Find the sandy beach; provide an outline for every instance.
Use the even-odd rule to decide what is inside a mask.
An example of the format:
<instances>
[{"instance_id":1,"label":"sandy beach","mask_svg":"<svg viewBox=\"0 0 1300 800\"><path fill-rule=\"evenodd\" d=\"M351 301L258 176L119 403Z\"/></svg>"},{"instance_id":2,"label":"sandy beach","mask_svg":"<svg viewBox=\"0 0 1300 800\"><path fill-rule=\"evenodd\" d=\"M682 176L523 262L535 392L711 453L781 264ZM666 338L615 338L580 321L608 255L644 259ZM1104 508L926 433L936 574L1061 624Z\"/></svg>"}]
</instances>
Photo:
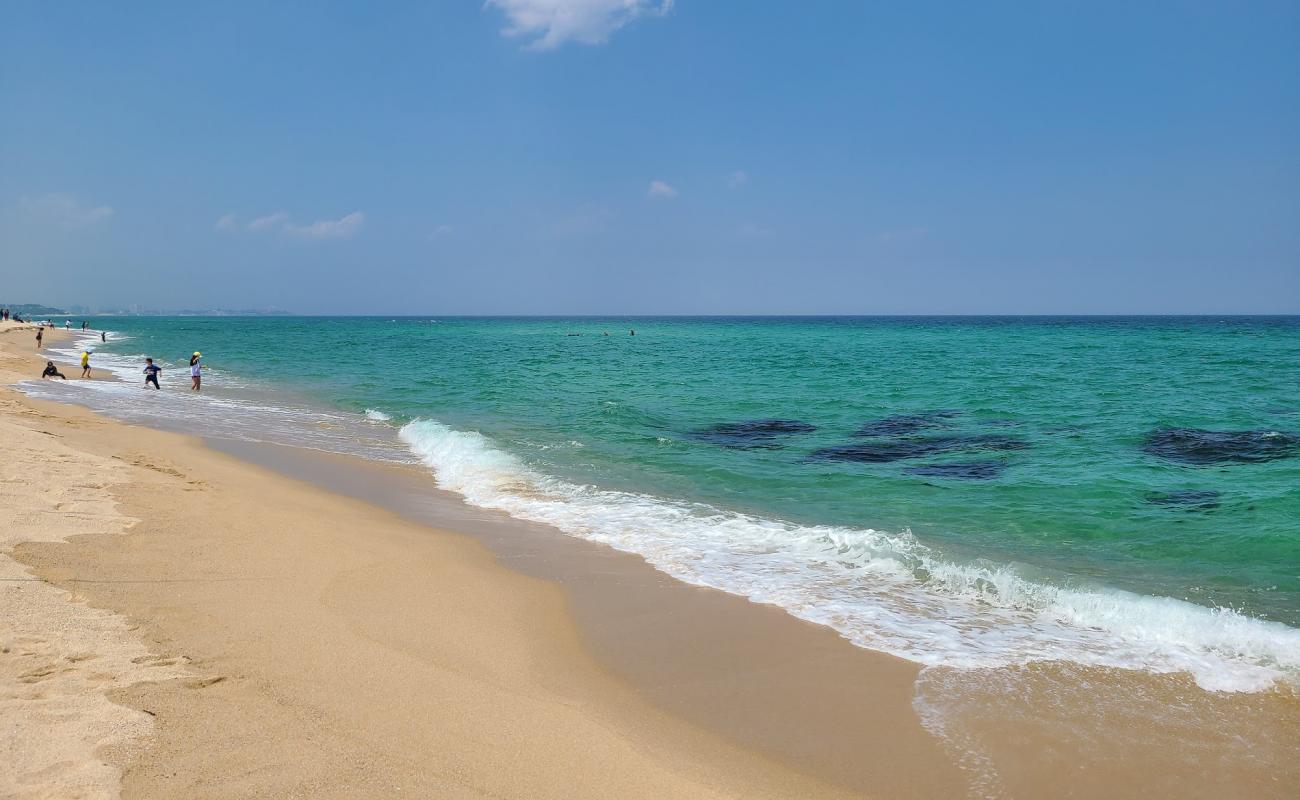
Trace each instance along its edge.
<instances>
[{"instance_id":1,"label":"sandy beach","mask_svg":"<svg viewBox=\"0 0 1300 800\"><path fill-rule=\"evenodd\" d=\"M6 388L1 401L5 448L5 607L3 670L5 713L3 795L20 797L479 796L510 797L846 797L861 793L814 777L656 708L599 664L584 645L558 585L503 568L487 548L465 537L409 523L379 508L250 466L181 436L123 425L72 407L31 401ZM3 335L3 379L7 384L32 375L41 363L22 330ZM894 663L897 717L907 716L911 666ZM940 748L912 720L909 747L938 762ZM961 786L955 768L925 778L931 786Z\"/></svg>"},{"instance_id":2,"label":"sandy beach","mask_svg":"<svg viewBox=\"0 0 1300 800\"><path fill-rule=\"evenodd\" d=\"M1295 787L1296 702L1291 694L1206 694L1184 677L1045 668L988 674L936 671L852 646L831 631L728 594L678 583L627 554L467 506L451 495L430 490L422 470L280 447L216 442L119 423L74 406L32 400L9 388L0 390L0 436L5 444L0 565L6 613L0 631L1 795L17 797L762 797L1147 796L1284 797ZM13 326L0 336L0 381L7 385L38 375L41 362L27 331Z\"/></svg>"}]
</instances>

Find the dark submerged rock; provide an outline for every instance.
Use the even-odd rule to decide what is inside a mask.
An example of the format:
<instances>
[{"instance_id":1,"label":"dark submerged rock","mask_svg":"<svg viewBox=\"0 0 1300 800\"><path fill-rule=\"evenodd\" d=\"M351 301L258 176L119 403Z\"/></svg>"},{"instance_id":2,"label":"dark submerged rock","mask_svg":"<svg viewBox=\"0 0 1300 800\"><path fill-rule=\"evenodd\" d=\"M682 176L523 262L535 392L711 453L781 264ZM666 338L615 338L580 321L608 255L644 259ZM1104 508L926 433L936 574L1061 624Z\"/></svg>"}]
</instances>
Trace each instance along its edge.
<instances>
[{"instance_id":1,"label":"dark submerged rock","mask_svg":"<svg viewBox=\"0 0 1300 800\"><path fill-rule=\"evenodd\" d=\"M1004 473L1007 468L1006 462L997 460L932 464L904 468L903 472L911 475L969 480L987 480L999 477Z\"/></svg>"},{"instance_id":2,"label":"dark submerged rock","mask_svg":"<svg viewBox=\"0 0 1300 800\"><path fill-rule=\"evenodd\" d=\"M1145 502L1149 504L1181 509L1187 511L1208 511L1220 507L1220 492L1211 490L1183 490L1167 493L1151 492L1146 495Z\"/></svg>"},{"instance_id":3,"label":"dark submerged rock","mask_svg":"<svg viewBox=\"0 0 1300 800\"><path fill-rule=\"evenodd\" d=\"M1189 428L1161 428L1147 435L1142 447L1143 451L1159 457L1192 465L1203 465L1223 463L1249 463L1270 461L1290 457L1300 451L1300 437L1272 430L1214 431Z\"/></svg>"},{"instance_id":4,"label":"dark submerged rock","mask_svg":"<svg viewBox=\"0 0 1300 800\"><path fill-rule=\"evenodd\" d=\"M966 435L903 438L892 440L862 442L821 449L811 454L814 459L849 461L868 463L884 463L923 457L957 451L978 450L1008 451L1025 449L1029 446L1025 441L1014 437L996 434L970 434Z\"/></svg>"},{"instance_id":5,"label":"dark submerged rock","mask_svg":"<svg viewBox=\"0 0 1300 800\"><path fill-rule=\"evenodd\" d=\"M866 423L854 432L853 436L866 437L879 437L902 436L916 433L926 429L945 426L948 419L958 416L960 412L945 410L893 415Z\"/></svg>"},{"instance_id":6,"label":"dark submerged rock","mask_svg":"<svg viewBox=\"0 0 1300 800\"><path fill-rule=\"evenodd\" d=\"M727 423L721 423L693 432L691 437L725 447L741 449L775 449L783 446L781 440L790 434L806 433L816 431L816 426L803 421L786 419L761 419Z\"/></svg>"}]
</instances>

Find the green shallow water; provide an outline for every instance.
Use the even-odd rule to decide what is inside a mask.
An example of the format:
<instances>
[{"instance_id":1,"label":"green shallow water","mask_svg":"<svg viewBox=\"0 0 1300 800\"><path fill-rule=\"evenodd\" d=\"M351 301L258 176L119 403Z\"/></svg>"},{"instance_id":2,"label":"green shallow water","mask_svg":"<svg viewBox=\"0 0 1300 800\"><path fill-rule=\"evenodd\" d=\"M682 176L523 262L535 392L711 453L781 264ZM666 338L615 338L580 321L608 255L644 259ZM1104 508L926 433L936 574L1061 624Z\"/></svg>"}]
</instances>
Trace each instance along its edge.
<instances>
[{"instance_id":1,"label":"green shallow water","mask_svg":"<svg viewBox=\"0 0 1300 800\"><path fill-rule=\"evenodd\" d=\"M799 522L911 532L960 559L1015 564L1022 573L1180 598L1300 625L1300 456L1255 463L1189 465L1143 452L1144 437L1161 427L1300 432L1300 318L831 318L827 319L111 318L96 324L132 337L104 349L177 361L196 347L221 372L288 388L321 404L356 411L378 409L401 421L428 416L460 430L476 430L541 472L575 482L687 500ZM1024 446L1013 451L964 450L886 463L856 463L815 458L817 450L862 442L853 432L888 415L951 411L918 435L1008 436ZM764 418L796 419L816 427L744 449L722 446L696 434L711 425ZM1004 463L1002 474L977 480L910 474L909 467L974 461ZM1190 504L1151 502L1196 492Z\"/></svg>"}]
</instances>

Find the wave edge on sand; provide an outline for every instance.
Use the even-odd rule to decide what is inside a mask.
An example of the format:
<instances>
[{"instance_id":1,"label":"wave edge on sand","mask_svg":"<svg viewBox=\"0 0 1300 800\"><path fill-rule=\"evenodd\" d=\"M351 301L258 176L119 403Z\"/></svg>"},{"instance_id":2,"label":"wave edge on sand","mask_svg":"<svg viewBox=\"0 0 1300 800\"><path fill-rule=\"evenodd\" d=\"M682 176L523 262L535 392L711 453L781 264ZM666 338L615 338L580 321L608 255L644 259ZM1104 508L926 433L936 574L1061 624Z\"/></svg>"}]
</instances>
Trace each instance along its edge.
<instances>
[{"instance_id":1,"label":"wave edge on sand","mask_svg":"<svg viewBox=\"0 0 1300 800\"><path fill-rule=\"evenodd\" d=\"M433 419L417 419L403 426L398 435L432 471L439 487L458 493L473 505L496 510L639 555L658 569L688 583L714 588L780 607L800 618L830 627L855 644L930 666L981 668L1049 661L1165 673L1188 671L1202 688L1217 691L1262 691L1279 683L1300 684L1300 630L1224 608L1209 608L1173 598L1141 595L1116 589L1057 586L1025 578L1009 565L962 564L947 560L909 533L803 525L643 495L572 484L536 471L477 432L455 430Z\"/></svg>"}]
</instances>

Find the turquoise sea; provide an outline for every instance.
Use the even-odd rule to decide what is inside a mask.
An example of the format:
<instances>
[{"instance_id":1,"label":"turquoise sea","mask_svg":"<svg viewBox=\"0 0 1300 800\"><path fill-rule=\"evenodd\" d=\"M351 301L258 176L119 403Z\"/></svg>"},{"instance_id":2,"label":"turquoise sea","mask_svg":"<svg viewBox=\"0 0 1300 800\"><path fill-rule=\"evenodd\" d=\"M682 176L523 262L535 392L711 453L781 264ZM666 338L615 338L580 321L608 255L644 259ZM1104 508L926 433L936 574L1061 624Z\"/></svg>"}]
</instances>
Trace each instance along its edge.
<instances>
[{"instance_id":1,"label":"turquoise sea","mask_svg":"<svg viewBox=\"0 0 1300 800\"><path fill-rule=\"evenodd\" d=\"M676 577L783 606L798 616L832 626L856 643L923 662L973 666L1049 659L1192 673L1207 688L1250 689L1300 677L1300 317L710 318L185 318L92 319L110 333L92 360L130 383L31 384L28 391L82 402L117 416L220 436L260 439L428 465L431 482L483 505L631 551ZM137 384L144 354L164 363L163 392L147 395ZM201 349L207 369L203 395L190 394L186 356Z\"/></svg>"}]
</instances>

